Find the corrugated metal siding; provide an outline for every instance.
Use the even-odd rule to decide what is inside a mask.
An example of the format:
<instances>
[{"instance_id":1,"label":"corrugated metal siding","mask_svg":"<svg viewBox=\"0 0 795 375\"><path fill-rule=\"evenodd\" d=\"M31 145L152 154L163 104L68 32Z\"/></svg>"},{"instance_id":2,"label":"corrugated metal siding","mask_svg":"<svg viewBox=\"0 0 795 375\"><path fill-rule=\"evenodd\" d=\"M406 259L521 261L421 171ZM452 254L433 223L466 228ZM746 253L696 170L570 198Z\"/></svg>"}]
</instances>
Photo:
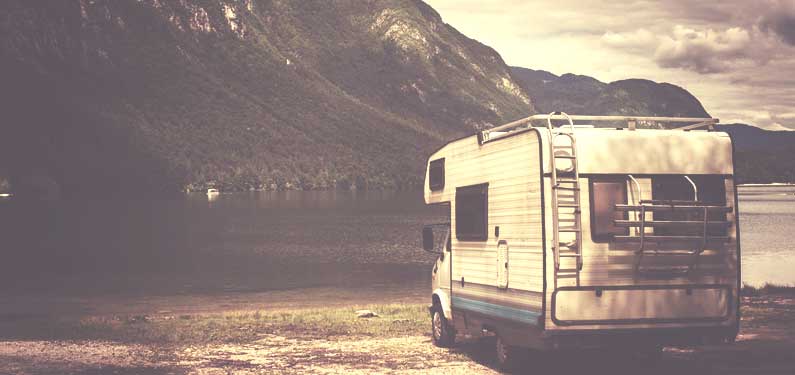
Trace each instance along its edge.
<instances>
[{"instance_id":1,"label":"corrugated metal siding","mask_svg":"<svg viewBox=\"0 0 795 375\"><path fill-rule=\"evenodd\" d=\"M519 307L524 306L541 310L543 286L543 262L539 148L537 132L531 131L479 145L475 137L468 138L451 143L432 156L430 160L445 157L445 186L443 191L431 192L426 188L426 202L450 202L452 227L455 228L455 188L488 182L488 241L459 241L453 232L452 247L452 267L453 295L482 300L486 298ZM508 290L492 289L498 287L498 243L501 239L508 242ZM494 236L495 225L500 227L499 238ZM463 277L465 281L463 288L460 281ZM517 294L515 292L535 292Z\"/></svg>"}]
</instances>

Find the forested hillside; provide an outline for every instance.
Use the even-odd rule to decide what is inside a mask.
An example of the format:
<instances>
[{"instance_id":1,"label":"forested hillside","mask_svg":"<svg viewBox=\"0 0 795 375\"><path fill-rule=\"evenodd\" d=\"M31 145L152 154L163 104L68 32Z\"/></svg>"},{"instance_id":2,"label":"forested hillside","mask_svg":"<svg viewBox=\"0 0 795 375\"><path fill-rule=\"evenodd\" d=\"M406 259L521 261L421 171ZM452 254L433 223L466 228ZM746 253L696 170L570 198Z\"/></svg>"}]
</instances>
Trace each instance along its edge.
<instances>
[{"instance_id":1,"label":"forested hillside","mask_svg":"<svg viewBox=\"0 0 795 375\"><path fill-rule=\"evenodd\" d=\"M214 186L226 190L259 189L391 188L419 185L426 155L446 139L534 112L532 104L496 51L458 33L424 2L411 0L261 1L186 0L102 1L72 0L46 1L5 1L0 18L1 77L0 98L4 104L0 150L0 172L18 186L46 181L67 193L89 193L137 190L173 191Z\"/></svg>"},{"instance_id":2,"label":"forested hillside","mask_svg":"<svg viewBox=\"0 0 795 375\"><path fill-rule=\"evenodd\" d=\"M420 0L184 0L98 1L80 0L42 1L9 0L0 9L0 132L0 179L3 190L83 194L199 190L214 187L224 190L278 189L415 188L421 184L425 158L435 148L456 137L538 112L563 111L571 113L709 117L700 102L684 88L635 78L606 84L591 77L507 67L496 51L465 36L443 22L439 14ZM738 170L742 181L790 181L795 179L792 144L772 148L761 146L791 136L728 125L738 144Z\"/></svg>"},{"instance_id":3,"label":"forested hillside","mask_svg":"<svg viewBox=\"0 0 795 375\"><path fill-rule=\"evenodd\" d=\"M735 167L739 183L768 183L795 182L795 131L767 131L754 126L742 124L730 124L728 125L719 125L718 129L730 133L734 141L736 153Z\"/></svg>"},{"instance_id":4,"label":"forested hillside","mask_svg":"<svg viewBox=\"0 0 795 375\"><path fill-rule=\"evenodd\" d=\"M629 79L605 83L589 76L569 74L558 76L542 70L535 70L517 67L511 68L519 83L534 100L535 105L539 112L546 113L557 111L580 114L664 116L669 117L710 117L698 100L685 89L668 83L661 83L640 79Z\"/></svg>"}]
</instances>

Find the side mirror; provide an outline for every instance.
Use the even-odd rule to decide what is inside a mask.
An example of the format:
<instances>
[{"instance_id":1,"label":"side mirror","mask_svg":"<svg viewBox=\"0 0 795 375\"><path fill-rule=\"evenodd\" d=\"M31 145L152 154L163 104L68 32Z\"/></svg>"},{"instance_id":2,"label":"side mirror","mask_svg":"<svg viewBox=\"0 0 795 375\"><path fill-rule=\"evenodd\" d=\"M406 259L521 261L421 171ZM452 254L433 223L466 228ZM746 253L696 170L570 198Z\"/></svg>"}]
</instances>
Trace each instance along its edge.
<instances>
[{"instance_id":1,"label":"side mirror","mask_svg":"<svg viewBox=\"0 0 795 375\"><path fill-rule=\"evenodd\" d=\"M434 241L433 228L430 226L424 226L422 233L422 241L423 249L428 252L433 252L434 248Z\"/></svg>"}]
</instances>

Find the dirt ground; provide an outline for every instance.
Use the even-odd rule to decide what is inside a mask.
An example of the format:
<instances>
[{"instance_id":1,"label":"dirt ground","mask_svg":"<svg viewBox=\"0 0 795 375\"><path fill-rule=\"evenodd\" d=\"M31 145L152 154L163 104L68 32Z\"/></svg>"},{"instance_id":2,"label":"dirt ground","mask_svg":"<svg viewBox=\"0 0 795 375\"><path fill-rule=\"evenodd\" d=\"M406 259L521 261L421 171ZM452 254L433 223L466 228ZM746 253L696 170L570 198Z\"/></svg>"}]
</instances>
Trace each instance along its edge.
<instances>
[{"instance_id":1,"label":"dirt ground","mask_svg":"<svg viewBox=\"0 0 795 375\"><path fill-rule=\"evenodd\" d=\"M315 338L298 335L288 334L262 334L252 341L241 343L168 344L83 340L0 340L0 374L247 374L270 373L364 374L377 373L402 374L496 374L492 359L492 341L488 339L463 339L452 349L435 348L427 335L379 338L355 336L342 336ZM635 359L627 353L526 353L521 373L577 373L590 372L620 374L654 373L673 374L795 374L795 300L791 297L745 297L742 331L735 344L689 348L665 348L661 358L654 361Z\"/></svg>"},{"instance_id":2,"label":"dirt ground","mask_svg":"<svg viewBox=\"0 0 795 375\"><path fill-rule=\"evenodd\" d=\"M329 340L303 340L277 336L269 336L247 344L224 344L178 348L161 348L135 344L83 341L21 341L0 343L1 372L12 374L253 374L267 373L364 374L378 373L401 374L498 374L492 363L490 340L468 340L451 349L434 348L428 336L417 336L381 339L354 337ZM616 374L659 373L672 374L795 374L795 343L760 338L752 335L744 335L733 345L692 349L666 348L661 359L654 364L614 354L607 359L594 353L559 354L542 359L524 361L532 374L540 369L563 373L591 371L595 368ZM576 355L577 361L571 363L572 355Z\"/></svg>"}]
</instances>

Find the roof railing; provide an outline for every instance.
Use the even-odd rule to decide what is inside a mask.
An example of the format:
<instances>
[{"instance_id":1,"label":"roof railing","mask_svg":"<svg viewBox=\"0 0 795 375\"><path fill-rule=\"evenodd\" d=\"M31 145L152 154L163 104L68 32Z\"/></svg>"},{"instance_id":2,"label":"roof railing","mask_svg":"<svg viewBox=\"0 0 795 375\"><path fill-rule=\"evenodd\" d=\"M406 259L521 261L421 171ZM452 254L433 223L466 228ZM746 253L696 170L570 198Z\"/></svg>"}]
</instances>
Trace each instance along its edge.
<instances>
[{"instance_id":1,"label":"roof railing","mask_svg":"<svg viewBox=\"0 0 795 375\"><path fill-rule=\"evenodd\" d=\"M631 130L636 130L639 123L662 123L685 124L671 129L687 131L703 129L714 130L714 125L718 123L720 119L714 118L670 117L628 116L599 116L577 115L569 115L559 112L555 112L547 115L540 114L531 116L478 132L478 138L481 144L493 139L504 137L508 133L515 131L527 129L534 127L532 123L535 121L547 123L556 120L570 120L574 122L580 122L587 121L592 123L600 122L627 123L626 129ZM496 137L490 135L498 132L503 133Z\"/></svg>"}]
</instances>

